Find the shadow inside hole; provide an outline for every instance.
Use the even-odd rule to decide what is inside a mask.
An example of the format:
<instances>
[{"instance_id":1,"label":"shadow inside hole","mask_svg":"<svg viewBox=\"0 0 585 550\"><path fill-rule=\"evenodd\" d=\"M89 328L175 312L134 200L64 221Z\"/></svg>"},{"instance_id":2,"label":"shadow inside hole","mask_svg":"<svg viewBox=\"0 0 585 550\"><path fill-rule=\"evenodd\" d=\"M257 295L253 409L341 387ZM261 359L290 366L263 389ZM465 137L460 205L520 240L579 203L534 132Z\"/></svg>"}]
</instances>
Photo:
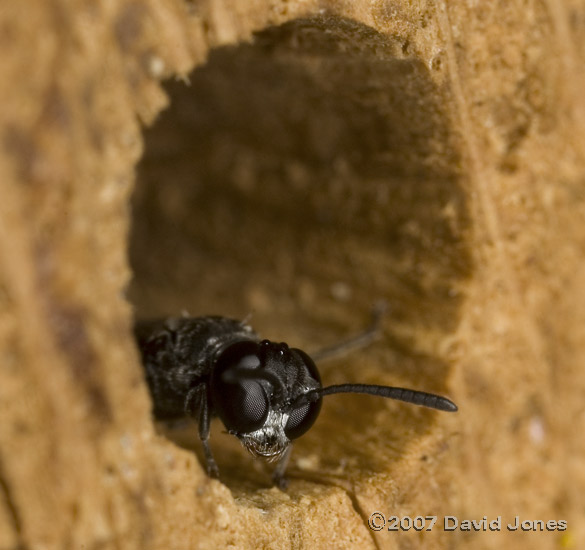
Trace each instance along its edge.
<instances>
[{"instance_id":1,"label":"shadow inside hole","mask_svg":"<svg viewBox=\"0 0 585 550\"><path fill-rule=\"evenodd\" d=\"M402 44L361 24L335 17L316 17L295 21L257 33L252 43L220 48L211 52L207 64L190 74L190 83L168 82L171 106L148 132L133 202L133 223L130 254L134 275L130 295L139 317L176 315L185 310L194 315L217 314L242 318L253 311L253 324L262 336L297 346L324 346L365 324L371 304L382 297L391 306L382 340L365 353L322 366L324 383L359 382L405 386L442 393L448 369L443 359L435 355L435 343L455 330L462 298L459 288L472 269L463 236L469 223L461 180L458 145L444 110L444 98L433 82L426 66L416 58L401 58ZM316 426L297 443L296 457L318 454L318 468L338 471L341 457L351 456L350 471L381 471L400 456L400 449L409 439L427 430L435 413L370 397L340 396L327 400ZM235 480L242 466L223 436L211 442L215 452L230 456L223 466Z\"/></svg>"}]
</instances>

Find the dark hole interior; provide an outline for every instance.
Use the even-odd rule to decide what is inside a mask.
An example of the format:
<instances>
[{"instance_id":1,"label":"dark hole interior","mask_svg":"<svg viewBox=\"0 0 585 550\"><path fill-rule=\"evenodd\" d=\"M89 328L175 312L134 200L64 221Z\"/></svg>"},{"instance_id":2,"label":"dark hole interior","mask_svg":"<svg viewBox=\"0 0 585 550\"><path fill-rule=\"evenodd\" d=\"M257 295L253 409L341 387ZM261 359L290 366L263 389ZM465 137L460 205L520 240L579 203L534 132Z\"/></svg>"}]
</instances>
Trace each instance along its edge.
<instances>
[{"instance_id":1,"label":"dark hole interior","mask_svg":"<svg viewBox=\"0 0 585 550\"><path fill-rule=\"evenodd\" d=\"M472 269L464 238L469 222L461 180L457 138L445 111L445 92L434 84L428 67L415 57L404 57L401 40L381 35L361 24L339 18L319 17L298 20L257 33L252 42L213 50L206 64L190 74L190 82L167 82L170 106L147 132L134 198L130 257L135 276L129 292L138 318L209 314L243 318L251 314L250 322L264 338L285 341L310 353L366 326L372 305L382 298L388 305L383 337L366 349L320 366L324 383L361 382L403 386L444 393L448 367L440 352L442 341L456 328L462 297L462 284ZM315 426L297 442L289 470L293 478L317 472L322 477L387 471L408 439L427 431L436 413L372 397L328 396ZM224 480L233 487L269 483L268 470L242 452L236 439L223 433L217 425L210 440ZM188 448L199 449L195 425L171 436Z\"/></svg>"}]
</instances>

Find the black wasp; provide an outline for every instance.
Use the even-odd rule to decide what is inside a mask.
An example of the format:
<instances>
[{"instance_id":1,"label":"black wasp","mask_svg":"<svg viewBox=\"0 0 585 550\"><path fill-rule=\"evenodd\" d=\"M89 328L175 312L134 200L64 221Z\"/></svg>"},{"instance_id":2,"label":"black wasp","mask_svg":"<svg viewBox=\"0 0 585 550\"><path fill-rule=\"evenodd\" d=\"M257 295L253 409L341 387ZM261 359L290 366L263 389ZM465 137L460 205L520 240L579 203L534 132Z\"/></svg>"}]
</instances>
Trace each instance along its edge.
<instances>
[{"instance_id":1,"label":"black wasp","mask_svg":"<svg viewBox=\"0 0 585 550\"><path fill-rule=\"evenodd\" d=\"M286 485L284 474L291 449L291 440L298 438L311 428L319 413L324 396L336 393L360 393L390 398L444 411L457 411L456 405L448 399L438 395L396 387L359 384L345 384L322 387L320 376L313 359L300 349L289 348L287 344L261 340L245 322L214 316L192 318L188 317L136 322L135 331L153 401L153 413L157 420L170 420L188 417L198 420L200 438L204 448L208 475L218 477L218 469L209 445L210 419L219 416L229 433L237 436L251 454L278 463L272 478L283 489ZM373 328L345 343L350 346L371 338L377 328ZM321 358L335 354L347 346L341 344L313 356Z\"/></svg>"}]
</instances>

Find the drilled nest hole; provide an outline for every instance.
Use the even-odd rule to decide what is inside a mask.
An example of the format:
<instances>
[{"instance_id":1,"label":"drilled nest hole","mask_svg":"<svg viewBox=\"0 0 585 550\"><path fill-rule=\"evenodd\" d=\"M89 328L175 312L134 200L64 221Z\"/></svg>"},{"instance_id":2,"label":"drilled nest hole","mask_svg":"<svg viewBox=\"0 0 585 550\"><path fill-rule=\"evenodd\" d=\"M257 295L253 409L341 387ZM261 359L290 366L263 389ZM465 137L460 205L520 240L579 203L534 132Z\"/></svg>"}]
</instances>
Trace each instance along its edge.
<instances>
[{"instance_id":1,"label":"drilled nest hole","mask_svg":"<svg viewBox=\"0 0 585 550\"><path fill-rule=\"evenodd\" d=\"M367 325L372 304L382 299L389 305L381 337L370 347L320 367L324 383L361 382L403 386L444 393L449 369L440 346L457 325L462 298L462 283L470 274L470 254L463 241L468 223L457 142L445 109L446 99L419 58L404 58L402 44L363 25L340 18L320 17L298 20L257 33L251 42L212 50L206 64L193 72L188 80L167 82L170 106L148 131L133 202L131 261L135 275L130 293L138 318L213 314L249 320L262 336L311 351L330 344ZM351 476L389 471L409 441L430 430L435 413L414 407L366 396L333 396L326 399L321 415L313 429L297 442L290 469L291 476ZM211 444L227 484L268 484L266 470L240 449L237 440L214 427ZM194 424L173 437L183 446L199 449Z\"/></svg>"}]
</instances>

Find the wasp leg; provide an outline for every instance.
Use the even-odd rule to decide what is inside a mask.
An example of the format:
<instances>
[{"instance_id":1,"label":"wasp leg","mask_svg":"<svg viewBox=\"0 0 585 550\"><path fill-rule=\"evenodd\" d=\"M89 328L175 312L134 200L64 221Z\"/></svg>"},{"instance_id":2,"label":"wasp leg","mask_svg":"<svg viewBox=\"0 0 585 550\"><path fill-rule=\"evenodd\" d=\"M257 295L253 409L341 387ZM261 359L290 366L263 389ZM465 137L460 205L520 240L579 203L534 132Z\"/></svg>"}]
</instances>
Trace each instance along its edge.
<instances>
[{"instance_id":1,"label":"wasp leg","mask_svg":"<svg viewBox=\"0 0 585 550\"><path fill-rule=\"evenodd\" d=\"M289 482L284 476L285 471L289 462L290 457L292 450L292 444L290 444L284 452L277 465L273 473L272 477L273 483L279 487L283 491L288 488Z\"/></svg>"},{"instance_id":2,"label":"wasp leg","mask_svg":"<svg viewBox=\"0 0 585 550\"><path fill-rule=\"evenodd\" d=\"M207 475L213 478L219 478L219 470L212 453L209 443L210 421L209 406L208 408L206 385L202 383L192 390L186 401L186 413L191 414L190 410L193 403L199 403L198 419L199 425L199 435L203 448L205 456Z\"/></svg>"}]
</instances>

